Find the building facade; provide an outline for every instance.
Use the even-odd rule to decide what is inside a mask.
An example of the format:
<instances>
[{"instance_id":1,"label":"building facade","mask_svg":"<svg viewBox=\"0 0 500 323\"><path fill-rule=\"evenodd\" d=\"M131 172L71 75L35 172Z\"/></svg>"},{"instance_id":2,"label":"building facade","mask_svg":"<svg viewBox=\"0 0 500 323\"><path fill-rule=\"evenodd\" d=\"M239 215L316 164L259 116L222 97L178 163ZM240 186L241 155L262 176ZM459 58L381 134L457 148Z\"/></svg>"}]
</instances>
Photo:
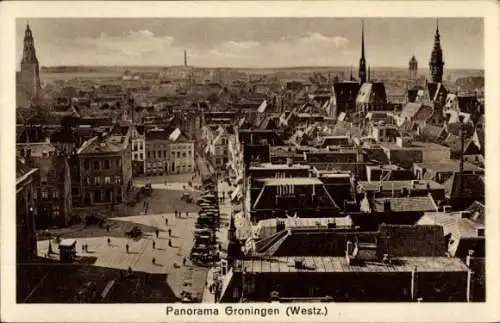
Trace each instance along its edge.
<instances>
[{"instance_id":1,"label":"building facade","mask_svg":"<svg viewBox=\"0 0 500 323\"><path fill-rule=\"evenodd\" d=\"M145 154L144 171L145 175L162 175L168 172L168 165L167 161L170 155L170 143L168 139L168 131L164 129L153 129L146 132L145 137Z\"/></svg>"},{"instance_id":2,"label":"building facade","mask_svg":"<svg viewBox=\"0 0 500 323\"><path fill-rule=\"evenodd\" d=\"M81 206L87 206L111 204L118 204L125 200L132 185L132 153L129 132L126 136L104 134L93 138L83 144L81 148L77 151L79 161L80 175L80 186L79 193Z\"/></svg>"},{"instance_id":3,"label":"building facade","mask_svg":"<svg viewBox=\"0 0 500 323\"><path fill-rule=\"evenodd\" d=\"M35 225L35 215L36 213L34 201L34 197L35 177L39 169L29 167L23 159L18 158L16 161L16 206L17 248L17 263L22 263L27 262L37 256L37 247Z\"/></svg>"},{"instance_id":4,"label":"building facade","mask_svg":"<svg viewBox=\"0 0 500 323\"><path fill-rule=\"evenodd\" d=\"M71 176L68 162L64 154L58 152L54 146L46 142L40 143L22 143L16 145L18 154L24 157L26 164L30 167L39 169L35 178L35 184L33 192L34 206L36 210L36 217L35 221L38 228L42 228L55 225L62 226L68 225L72 211L71 186Z\"/></svg>"}]
</instances>

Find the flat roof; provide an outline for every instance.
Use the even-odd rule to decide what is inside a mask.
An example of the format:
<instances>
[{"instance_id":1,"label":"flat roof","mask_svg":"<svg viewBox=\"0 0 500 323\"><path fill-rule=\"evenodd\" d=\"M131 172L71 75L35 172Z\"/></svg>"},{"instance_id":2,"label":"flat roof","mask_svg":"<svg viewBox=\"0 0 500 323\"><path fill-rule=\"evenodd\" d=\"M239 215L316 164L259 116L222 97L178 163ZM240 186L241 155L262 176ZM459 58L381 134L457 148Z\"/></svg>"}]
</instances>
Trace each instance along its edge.
<instances>
[{"instance_id":1,"label":"flat roof","mask_svg":"<svg viewBox=\"0 0 500 323\"><path fill-rule=\"evenodd\" d=\"M358 184L366 190L370 191L379 189L380 185L382 185L382 190L400 190L406 188L414 190L435 189L443 189L444 191L444 186L432 180L396 180L394 181L382 181L382 184L378 181L370 181L372 182L364 181L359 181ZM429 185L429 187L426 186Z\"/></svg>"},{"instance_id":2,"label":"flat roof","mask_svg":"<svg viewBox=\"0 0 500 323\"><path fill-rule=\"evenodd\" d=\"M391 142L385 142L380 144L381 148L390 149L406 150L417 149L424 149L435 150L439 149L444 150L450 150L450 148L445 146L434 143L429 142L425 142L413 141L407 146L401 147L396 144L397 143Z\"/></svg>"},{"instance_id":3,"label":"flat roof","mask_svg":"<svg viewBox=\"0 0 500 323\"><path fill-rule=\"evenodd\" d=\"M301 177L295 177L291 178L271 178L257 179L257 181L261 181L270 186L285 185L312 185L314 184L319 185L323 185L322 181L317 178Z\"/></svg>"},{"instance_id":4,"label":"flat roof","mask_svg":"<svg viewBox=\"0 0 500 323\"><path fill-rule=\"evenodd\" d=\"M409 272L413 271L416 267L417 272L467 272L468 268L459 258L441 257L403 257L393 258L392 264L386 264L376 261L362 261L359 265L347 264L345 257L267 257L253 259L237 260L235 268L239 265L246 268L246 272L255 273L274 273L278 272L289 273L304 273L308 272L327 273L348 273L363 272L386 273ZM307 269L297 269L294 264L295 260L301 260Z\"/></svg>"},{"instance_id":5,"label":"flat roof","mask_svg":"<svg viewBox=\"0 0 500 323\"><path fill-rule=\"evenodd\" d=\"M449 160L445 161L424 163L415 163L416 166L423 168L429 169L435 171L459 171L460 167L460 161L458 160ZM479 171L483 170L483 169L473 164L468 162L464 162L464 170L469 171Z\"/></svg>"},{"instance_id":6,"label":"flat roof","mask_svg":"<svg viewBox=\"0 0 500 323\"><path fill-rule=\"evenodd\" d=\"M308 165L298 164L294 164L290 165L286 164L277 164L267 163L263 163L255 166L250 166L249 170L254 170L273 169L303 169L308 170L310 167Z\"/></svg>"}]
</instances>

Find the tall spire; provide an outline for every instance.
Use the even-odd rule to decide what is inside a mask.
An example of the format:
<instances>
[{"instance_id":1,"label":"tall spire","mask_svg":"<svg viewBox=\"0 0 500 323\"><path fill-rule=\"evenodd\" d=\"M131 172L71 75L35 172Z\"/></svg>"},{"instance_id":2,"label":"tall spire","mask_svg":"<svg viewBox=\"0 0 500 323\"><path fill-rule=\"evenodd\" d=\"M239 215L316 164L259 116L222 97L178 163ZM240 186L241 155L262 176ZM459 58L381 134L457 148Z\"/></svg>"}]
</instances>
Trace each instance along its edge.
<instances>
[{"instance_id":1,"label":"tall spire","mask_svg":"<svg viewBox=\"0 0 500 323\"><path fill-rule=\"evenodd\" d=\"M434 40L434 44L429 64L431 77L432 78L432 82L437 83L442 83L443 69L444 63L442 50L440 42L439 24L436 20L436 30Z\"/></svg>"},{"instance_id":2,"label":"tall spire","mask_svg":"<svg viewBox=\"0 0 500 323\"><path fill-rule=\"evenodd\" d=\"M361 45L361 57L359 63L359 73L360 83L362 84L366 82L366 64L365 53L364 34L364 20L362 20L362 26Z\"/></svg>"},{"instance_id":3,"label":"tall spire","mask_svg":"<svg viewBox=\"0 0 500 323\"><path fill-rule=\"evenodd\" d=\"M185 48L184 53L184 66L187 66L187 51Z\"/></svg>"},{"instance_id":4,"label":"tall spire","mask_svg":"<svg viewBox=\"0 0 500 323\"><path fill-rule=\"evenodd\" d=\"M27 22L25 31L23 47L23 53L21 63L20 77L19 82L23 92L31 99L37 95L41 87L40 85L39 70L39 63L37 58L34 44L34 40L33 35L29 24Z\"/></svg>"}]
</instances>

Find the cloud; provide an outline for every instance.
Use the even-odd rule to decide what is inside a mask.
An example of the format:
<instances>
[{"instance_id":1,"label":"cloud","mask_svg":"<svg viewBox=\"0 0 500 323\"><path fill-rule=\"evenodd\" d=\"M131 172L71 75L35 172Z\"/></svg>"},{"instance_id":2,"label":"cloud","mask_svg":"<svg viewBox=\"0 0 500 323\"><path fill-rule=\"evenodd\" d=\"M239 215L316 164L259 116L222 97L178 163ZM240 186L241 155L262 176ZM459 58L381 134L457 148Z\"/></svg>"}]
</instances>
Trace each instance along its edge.
<instances>
[{"instance_id":1,"label":"cloud","mask_svg":"<svg viewBox=\"0 0 500 323\"><path fill-rule=\"evenodd\" d=\"M226 40L204 48L196 45L185 46L169 35L158 35L147 29L138 29L127 31L117 35L110 35L104 32L96 37L74 39L56 44L40 44L40 60L43 65L177 65L183 64L183 54L185 47L189 48L188 53L189 63L196 66L243 66L254 67L310 65L336 65L339 61L350 59L349 40L341 36L328 36L318 33L308 33L280 38L273 41L260 42L253 40Z\"/></svg>"},{"instance_id":2,"label":"cloud","mask_svg":"<svg viewBox=\"0 0 500 323\"><path fill-rule=\"evenodd\" d=\"M298 35L284 37L277 40L264 43L253 41L226 41L215 45L207 54L201 57L206 64L210 64L210 60L215 61L219 58L222 58L236 66L272 66L295 65L333 65L332 55L342 56L346 55L349 42L347 38L340 36L329 37L318 33L308 33Z\"/></svg>"}]
</instances>

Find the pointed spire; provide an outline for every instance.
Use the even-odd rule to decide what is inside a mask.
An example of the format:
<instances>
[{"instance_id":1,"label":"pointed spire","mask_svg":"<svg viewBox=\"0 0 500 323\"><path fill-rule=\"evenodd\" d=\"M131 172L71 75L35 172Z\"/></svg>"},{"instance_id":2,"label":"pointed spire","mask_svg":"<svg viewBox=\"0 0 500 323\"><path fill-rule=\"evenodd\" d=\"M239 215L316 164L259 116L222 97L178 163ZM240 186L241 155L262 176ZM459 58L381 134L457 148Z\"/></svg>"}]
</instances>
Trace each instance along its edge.
<instances>
[{"instance_id":1,"label":"pointed spire","mask_svg":"<svg viewBox=\"0 0 500 323\"><path fill-rule=\"evenodd\" d=\"M362 34L361 47L362 45L361 52L361 58L365 59L365 54L364 37L364 20L362 20Z\"/></svg>"},{"instance_id":2,"label":"pointed spire","mask_svg":"<svg viewBox=\"0 0 500 323\"><path fill-rule=\"evenodd\" d=\"M371 68L369 64L368 68L368 72L367 81L370 82L370 76Z\"/></svg>"},{"instance_id":3,"label":"pointed spire","mask_svg":"<svg viewBox=\"0 0 500 323\"><path fill-rule=\"evenodd\" d=\"M361 45L361 57L359 61L359 75L360 83L362 84L366 82L366 64L365 53L364 34L364 20L362 20L362 26Z\"/></svg>"},{"instance_id":4,"label":"pointed spire","mask_svg":"<svg viewBox=\"0 0 500 323\"><path fill-rule=\"evenodd\" d=\"M184 66L187 66L187 51L185 48L184 53Z\"/></svg>"},{"instance_id":5,"label":"pointed spire","mask_svg":"<svg viewBox=\"0 0 500 323\"><path fill-rule=\"evenodd\" d=\"M429 64L431 77L432 78L432 82L437 83L442 83L443 68L444 64L443 55L440 42L439 25L438 21L436 19L436 31L434 39L434 44Z\"/></svg>"}]
</instances>

